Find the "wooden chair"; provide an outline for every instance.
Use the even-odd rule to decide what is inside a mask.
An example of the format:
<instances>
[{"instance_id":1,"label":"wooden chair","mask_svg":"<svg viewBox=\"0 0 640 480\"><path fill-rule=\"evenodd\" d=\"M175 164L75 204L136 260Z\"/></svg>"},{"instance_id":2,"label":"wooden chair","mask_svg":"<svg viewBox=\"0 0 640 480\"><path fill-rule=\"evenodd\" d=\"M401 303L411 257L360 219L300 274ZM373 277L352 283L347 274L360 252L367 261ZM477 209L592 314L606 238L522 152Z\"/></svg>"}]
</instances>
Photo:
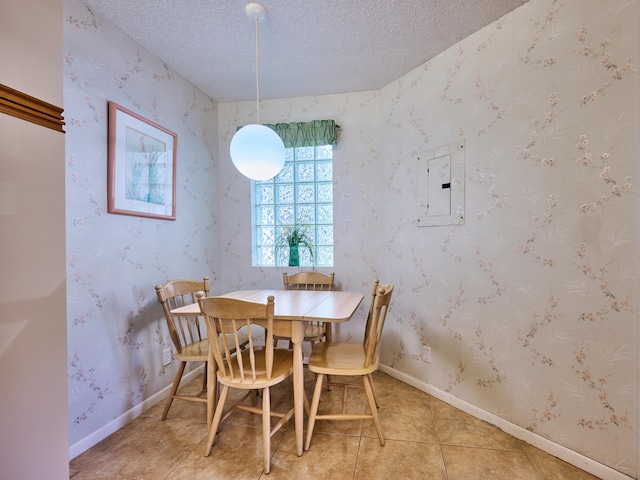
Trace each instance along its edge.
<instances>
[{"instance_id":1,"label":"wooden chair","mask_svg":"<svg viewBox=\"0 0 640 480\"><path fill-rule=\"evenodd\" d=\"M187 280L173 280L155 287L158 299L163 309L169 332L175 350L174 358L181 363L175 377L160 420L165 420L174 399L203 403L207 403L207 419L212 418L215 400L206 396L207 388L207 377L206 373L209 350L209 340L205 334L207 325L202 324L202 315L174 315L170 313L172 309L197 302L197 294L200 293L205 296L209 295L210 286L208 277L204 277L203 281ZM187 395L177 394L184 371L188 362L203 362L205 366L201 391L195 395ZM244 336L244 346L249 340Z\"/></svg>"},{"instance_id":2,"label":"wooden chair","mask_svg":"<svg viewBox=\"0 0 640 480\"><path fill-rule=\"evenodd\" d=\"M379 363L378 351L385 321L394 288L393 284L382 285L376 280L373 287L371 304L364 333L364 340L362 344L320 342L314 345L308 364L308 369L316 374L316 381L309 414L305 450L309 448L316 420L345 420L372 419L375 425L381 446L385 444L377 410L379 405L373 382L372 373L378 369ZM332 380L337 376L361 376L364 385L341 382L328 382L328 385L344 388L342 400L342 411L337 413L326 413L318 414L318 410L323 382L326 375L331 375ZM365 388L370 414L352 414L346 412L347 393L348 388Z\"/></svg>"},{"instance_id":3,"label":"wooden chair","mask_svg":"<svg viewBox=\"0 0 640 480\"><path fill-rule=\"evenodd\" d=\"M335 272L328 275L317 272L304 272L288 275L285 271L283 274L283 281L285 290L304 290L323 291L332 290L334 284ZM317 322L310 322L306 325L303 341L315 343L323 340L331 341L332 337L332 332L331 323ZM280 338L275 338L276 346ZM291 348L291 342L289 339L289 348Z\"/></svg>"},{"instance_id":4,"label":"wooden chair","mask_svg":"<svg viewBox=\"0 0 640 480\"><path fill-rule=\"evenodd\" d=\"M234 412L239 409L262 415L263 454L265 473L270 473L271 438L294 414L293 404L287 413L272 412L270 405L270 387L280 383L293 373L293 351L274 348L274 296L269 296L265 304L221 297L199 298L200 308L204 314L210 331L217 331L225 341L211 343L212 352L217 366L217 380L222 387L220 396L208 434L205 456L210 454L220 424ZM224 412L225 405L230 387L248 391L238 401ZM239 350L240 342L237 332L244 327L248 331L249 345L239 354L233 355L233 350ZM262 408L243 404L253 391L262 395ZM255 329L259 328L262 335L263 326L265 330L266 343L264 347L255 345L252 336L256 337ZM291 333L291 325L288 323L277 328L277 332L284 336ZM271 416L280 417L277 424L271 429Z\"/></svg>"}]
</instances>

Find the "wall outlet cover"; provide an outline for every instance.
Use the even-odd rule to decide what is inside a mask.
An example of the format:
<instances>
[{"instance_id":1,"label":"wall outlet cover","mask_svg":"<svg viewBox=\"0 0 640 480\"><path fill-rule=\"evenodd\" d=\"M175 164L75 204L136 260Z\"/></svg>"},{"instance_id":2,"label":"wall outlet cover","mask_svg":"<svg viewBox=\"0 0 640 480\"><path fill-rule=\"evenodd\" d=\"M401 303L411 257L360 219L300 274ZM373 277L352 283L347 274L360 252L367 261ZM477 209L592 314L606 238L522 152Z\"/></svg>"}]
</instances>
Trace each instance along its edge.
<instances>
[{"instance_id":1,"label":"wall outlet cover","mask_svg":"<svg viewBox=\"0 0 640 480\"><path fill-rule=\"evenodd\" d=\"M168 365L172 362L172 358L171 349L169 348L163 350L163 366L167 366Z\"/></svg>"},{"instance_id":2,"label":"wall outlet cover","mask_svg":"<svg viewBox=\"0 0 640 480\"><path fill-rule=\"evenodd\" d=\"M432 357L431 347L426 345L423 345L423 347L422 360L426 362L431 363Z\"/></svg>"}]
</instances>

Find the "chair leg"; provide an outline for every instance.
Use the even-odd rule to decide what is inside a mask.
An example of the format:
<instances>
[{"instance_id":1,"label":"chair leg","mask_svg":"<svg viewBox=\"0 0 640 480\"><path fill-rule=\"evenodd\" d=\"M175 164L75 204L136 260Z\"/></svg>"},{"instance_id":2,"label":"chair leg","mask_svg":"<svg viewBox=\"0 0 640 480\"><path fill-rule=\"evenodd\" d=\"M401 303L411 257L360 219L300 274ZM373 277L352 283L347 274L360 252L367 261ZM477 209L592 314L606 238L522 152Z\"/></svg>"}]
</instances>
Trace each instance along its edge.
<instances>
[{"instance_id":1,"label":"chair leg","mask_svg":"<svg viewBox=\"0 0 640 480\"><path fill-rule=\"evenodd\" d=\"M331 322L326 322L324 323L325 329L325 338L327 342L332 342L332 326Z\"/></svg>"},{"instance_id":2,"label":"chair leg","mask_svg":"<svg viewBox=\"0 0 640 480\"><path fill-rule=\"evenodd\" d=\"M368 374L367 376L369 379L371 386L373 394L375 401L376 407L378 407L379 409L380 405L377 396L372 374Z\"/></svg>"},{"instance_id":3,"label":"chair leg","mask_svg":"<svg viewBox=\"0 0 640 480\"><path fill-rule=\"evenodd\" d=\"M207 389L207 370L208 362L204 362L204 372L202 386L202 390L204 393Z\"/></svg>"},{"instance_id":4,"label":"chair leg","mask_svg":"<svg viewBox=\"0 0 640 480\"><path fill-rule=\"evenodd\" d=\"M262 426L263 448L263 455L265 472L266 474L270 473L270 464L271 446L270 441L271 437L270 408L270 391L269 387L265 387L262 391Z\"/></svg>"},{"instance_id":5,"label":"chair leg","mask_svg":"<svg viewBox=\"0 0 640 480\"><path fill-rule=\"evenodd\" d=\"M310 413L310 406L309 399L308 399L306 391L304 391L303 402L304 410L307 415L308 417Z\"/></svg>"},{"instance_id":6,"label":"chair leg","mask_svg":"<svg viewBox=\"0 0 640 480\"><path fill-rule=\"evenodd\" d=\"M324 323L325 333L325 341L329 343L333 342L332 341L332 326L331 322L326 322ZM332 388L331 383L331 379L329 375L327 375L327 391L331 391Z\"/></svg>"},{"instance_id":7,"label":"chair leg","mask_svg":"<svg viewBox=\"0 0 640 480\"><path fill-rule=\"evenodd\" d=\"M205 450L205 456L209 456L214 442L215 441L215 437L221 421L225 403L226 401L229 388L227 385L223 385L213 419L211 424L209 427L207 442Z\"/></svg>"},{"instance_id":8,"label":"chair leg","mask_svg":"<svg viewBox=\"0 0 640 480\"><path fill-rule=\"evenodd\" d=\"M370 410L371 410L372 418L376 428L380 443L383 447L385 445L385 441L381 426L376 403L372 386L370 382L369 375L364 375L363 380L366 393Z\"/></svg>"},{"instance_id":9,"label":"chair leg","mask_svg":"<svg viewBox=\"0 0 640 480\"><path fill-rule=\"evenodd\" d=\"M165 420L174 398L175 394L176 394L184 371L187 363L182 361L174 378L173 384L162 415L160 420Z\"/></svg>"},{"instance_id":10,"label":"chair leg","mask_svg":"<svg viewBox=\"0 0 640 480\"><path fill-rule=\"evenodd\" d=\"M207 388L206 392L207 398L207 425L210 426L213 419L214 412L218 401L220 386L216 376L217 366L214 362L207 362L205 365L205 378L207 378ZM213 380L209 385L208 378L212 378Z\"/></svg>"},{"instance_id":11,"label":"chair leg","mask_svg":"<svg viewBox=\"0 0 640 480\"><path fill-rule=\"evenodd\" d=\"M315 387L309 414L306 439L304 447L304 450L308 450L310 446L311 439L316 419L321 393L322 386L324 378L324 374L317 374Z\"/></svg>"}]
</instances>

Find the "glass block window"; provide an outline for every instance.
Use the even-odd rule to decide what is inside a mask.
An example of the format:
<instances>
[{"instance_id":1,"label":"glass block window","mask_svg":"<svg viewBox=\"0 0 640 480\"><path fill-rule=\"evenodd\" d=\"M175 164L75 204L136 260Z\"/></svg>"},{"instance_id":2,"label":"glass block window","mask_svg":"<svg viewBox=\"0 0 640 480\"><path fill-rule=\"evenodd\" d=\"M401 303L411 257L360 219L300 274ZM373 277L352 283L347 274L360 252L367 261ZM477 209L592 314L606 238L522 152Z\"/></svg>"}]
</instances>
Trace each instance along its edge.
<instances>
[{"instance_id":1,"label":"glass block window","mask_svg":"<svg viewBox=\"0 0 640 480\"><path fill-rule=\"evenodd\" d=\"M257 266L289 266L289 248L277 246L284 227L299 224L307 225L312 241L313 256L306 247L299 246L300 266L305 267L319 266L326 267L333 266L333 196L332 173L332 145L286 149L286 162L282 171L274 178L264 181L253 181L252 203L254 224L253 253L253 264Z\"/></svg>"}]
</instances>

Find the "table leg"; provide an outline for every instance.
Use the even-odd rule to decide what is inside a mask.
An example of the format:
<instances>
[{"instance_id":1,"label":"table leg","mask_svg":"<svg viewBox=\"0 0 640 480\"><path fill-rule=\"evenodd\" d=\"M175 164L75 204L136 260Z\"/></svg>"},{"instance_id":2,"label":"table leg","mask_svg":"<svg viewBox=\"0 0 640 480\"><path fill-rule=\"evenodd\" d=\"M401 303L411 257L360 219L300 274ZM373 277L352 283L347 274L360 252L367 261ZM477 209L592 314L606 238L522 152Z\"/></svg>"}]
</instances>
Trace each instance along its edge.
<instances>
[{"instance_id":1,"label":"table leg","mask_svg":"<svg viewBox=\"0 0 640 480\"><path fill-rule=\"evenodd\" d=\"M292 327L293 357L293 374L294 396L294 419L296 439L296 451L298 456L303 455L304 399L304 376L303 363L302 340L304 328L303 322L299 321L294 321Z\"/></svg>"}]
</instances>

